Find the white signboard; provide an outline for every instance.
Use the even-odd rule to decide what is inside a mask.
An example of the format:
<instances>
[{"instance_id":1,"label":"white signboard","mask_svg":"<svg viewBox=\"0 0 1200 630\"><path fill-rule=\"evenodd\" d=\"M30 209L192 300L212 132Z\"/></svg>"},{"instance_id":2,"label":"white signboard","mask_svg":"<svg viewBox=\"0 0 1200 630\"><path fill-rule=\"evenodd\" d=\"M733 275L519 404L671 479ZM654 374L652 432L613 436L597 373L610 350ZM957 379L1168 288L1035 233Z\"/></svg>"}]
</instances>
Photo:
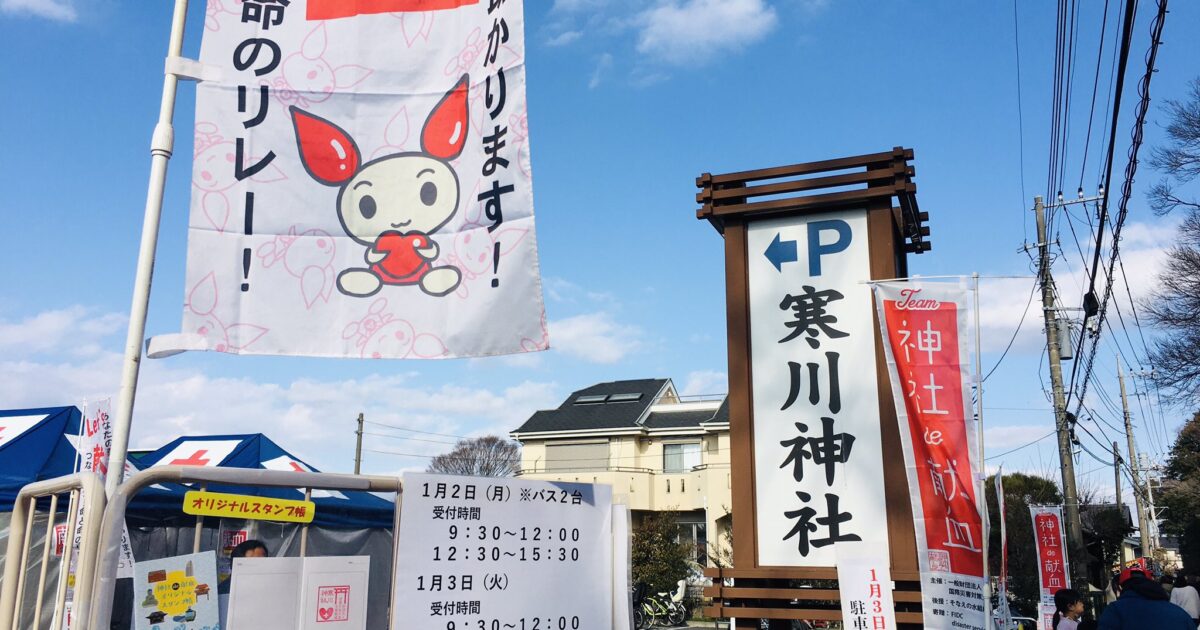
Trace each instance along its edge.
<instances>
[{"instance_id":1,"label":"white signboard","mask_svg":"<svg viewBox=\"0 0 1200 630\"><path fill-rule=\"evenodd\" d=\"M363 630L366 626L366 608L370 558L366 556L348 557L274 558L242 558L234 560L227 626L231 629L278 630Z\"/></svg>"},{"instance_id":2,"label":"white signboard","mask_svg":"<svg viewBox=\"0 0 1200 630\"><path fill-rule=\"evenodd\" d=\"M843 628L892 630L897 627L895 619L893 593L894 586L890 576L890 558L886 549L872 544L839 545L837 551L837 571L843 623Z\"/></svg>"},{"instance_id":3,"label":"white signboard","mask_svg":"<svg viewBox=\"0 0 1200 630\"><path fill-rule=\"evenodd\" d=\"M435 359L546 350L548 343L537 258L525 89L523 1L517 0L311 0L210 2L199 56L206 75L197 88L187 269L181 333L151 339L151 357L189 350L334 357Z\"/></svg>"},{"instance_id":4,"label":"white signboard","mask_svg":"<svg viewBox=\"0 0 1200 630\"><path fill-rule=\"evenodd\" d=\"M761 566L835 566L835 544L874 543L887 550L887 535L873 315L869 268L866 210L858 210L750 222L747 230L750 312L758 561Z\"/></svg>"},{"instance_id":5,"label":"white signboard","mask_svg":"<svg viewBox=\"0 0 1200 630\"><path fill-rule=\"evenodd\" d=\"M399 532L395 603L404 614L393 617L393 630L460 628L561 628L573 630L612 630L613 562L611 487L603 485L408 473L404 477L404 498Z\"/></svg>"}]
</instances>

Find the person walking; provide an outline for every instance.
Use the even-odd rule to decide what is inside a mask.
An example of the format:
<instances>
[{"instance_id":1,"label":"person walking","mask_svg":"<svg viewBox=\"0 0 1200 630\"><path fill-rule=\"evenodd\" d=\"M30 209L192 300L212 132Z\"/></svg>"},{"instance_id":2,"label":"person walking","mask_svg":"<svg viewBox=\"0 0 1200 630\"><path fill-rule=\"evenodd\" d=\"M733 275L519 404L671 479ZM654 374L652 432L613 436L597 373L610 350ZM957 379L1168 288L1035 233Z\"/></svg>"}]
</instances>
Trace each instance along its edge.
<instances>
[{"instance_id":1,"label":"person walking","mask_svg":"<svg viewBox=\"0 0 1200 630\"><path fill-rule=\"evenodd\" d=\"M1053 630L1077 630L1079 621L1084 609L1084 601L1078 592L1072 589L1061 589L1054 593L1054 598L1056 610L1053 619Z\"/></svg>"},{"instance_id":2,"label":"person walking","mask_svg":"<svg viewBox=\"0 0 1200 630\"><path fill-rule=\"evenodd\" d=\"M1099 630L1144 630L1152 628L1156 630L1195 630L1196 624L1183 609L1170 603L1169 597L1159 584L1143 569L1134 567L1123 570L1118 579L1121 594L1116 601L1106 607L1099 620Z\"/></svg>"},{"instance_id":3,"label":"person walking","mask_svg":"<svg viewBox=\"0 0 1200 630\"><path fill-rule=\"evenodd\" d=\"M1194 586L1190 584L1186 576L1181 574L1176 577L1175 583L1170 595L1169 601L1183 609L1193 620L1194 623L1200 624L1200 594Z\"/></svg>"}]
</instances>

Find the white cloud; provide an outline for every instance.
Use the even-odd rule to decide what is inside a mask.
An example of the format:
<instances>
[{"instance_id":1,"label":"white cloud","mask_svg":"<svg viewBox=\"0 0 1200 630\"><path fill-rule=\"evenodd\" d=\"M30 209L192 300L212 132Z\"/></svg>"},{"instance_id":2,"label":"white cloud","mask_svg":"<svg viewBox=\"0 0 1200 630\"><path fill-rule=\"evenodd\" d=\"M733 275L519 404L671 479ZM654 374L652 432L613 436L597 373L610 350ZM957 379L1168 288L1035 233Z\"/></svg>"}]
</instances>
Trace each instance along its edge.
<instances>
[{"instance_id":1,"label":"white cloud","mask_svg":"<svg viewBox=\"0 0 1200 630\"><path fill-rule=\"evenodd\" d=\"M594 11L602 8L607 4L607 0L555 0L551 10L552 13L576 13L584 11Z\"/></svg>"},{"instance_id":2,"label":"white cloud","mask_svg":"<svg viewBox=\"0 0 1200 630\"><path fill-rule=\"evenodd\" d=\"M588 84L589 89L596 89L600 84L604 74L613 66L613 57L610 53L605 53L600 56L594 69ZM593 295L589 293L589 298Z\"/></svg>"},{"instance_id":3,"label":"white cloud","mask_svg":"<svg viewBox=\"0 0 1200 630\"><path fill-rule=\"evenodd\" d=\"M679 392L681 396L691 396L724 394L728 392L728 378L725 372L709 370L691 371L687 376L684 386Z\"/></svg>"},{"instance_id":4,"label":"white cloud","mask_svg":"<svg viewBox=\"0 0 1200 630\"><path fill-rule=\"evenodd\" d=\"M1027 279L981 279L980 304L981 341L984 352L1001 352L1012 337L1027 307L1028 311L1014 346L1014 351L1040 352L1044 343L1040 288L1029 301L1035 281L1032 276ZM1120 326L1113 301L1119 301L1127 326L1134 326L1128 304L1130 293L1140 309L1141 301L1148 297L1157 284L1157 277L1167 256L1167 250L1174 241L1176 226L1168 220L1154 223L1129 223L1123 228L1120 252L1125 274L1119 264L1115 269L1115 279L1105 328ZM1054 264L1054 274L1060 307L1075 308L1080 307L1089 279L1073 241L1069 243L1064 239L1061 247L1067 253ZM1106 249L1101 258L1102 268L1096 282L1097 295L1103 295L1108 254ZM1081 317L1078 311L1065 311L1074 322L1077 335ZM1085 243L1081 242L1089 265L1092 259ZM1129 286L1127 295L1126 278Z\"/></svg>"},{"instance_id":5,"label":"white cloud","mask_svg":"<svg viewBox=\"0 0 1200 630\"><path fill-rule=\"evenodd\" d=\"M75 22L79 16L71 0L0 0L0 13L16 15L28 15L63 22Z\"/></svg>"},{"instance_id":6,"label":"white cloud","mask_svg":"<svg viewBox=\"0 0 1200 630\"><path fill-rule=\"evenodd\" d=\"M566 46L578 40L583 34L577 30L567 30L547 40L546 45L552 47Z\"/></svg>"},{"instance_id":7,"label":"white cloud","mask_svg":"<svg viewBox=\"0 0 1200 630\"><path fill-rule=\"evenodd\" d=\"M574 357L597 363L615 363L641 347L641 330L635 326L620 324L608 313L599 312L574 316L564 319L550 322L550 335L552 348Z\"/></svg>"},{"instance_id":8,"label":"white cloud","mask_svg":"<svg viewBox=\"0 0 1200 630\"><path fill-rule=\"evenodd\" d=\"M778 22L778 16L774 8L761 0L662 0L654 6L640 13L635 21L639 27L637 51L669 64L680 65L693 65L705 62L721 54L738 50L763 38L774 29Z\"/></svg>"},{"instance_id":9,"label":"white cloud","mask_svg":"<svg viewBox=\"0 0 1200 630\"><path fill-rule=\"evenodd\" d=\"M360 411L372 422L453 436L473 436L491 433L506 435L537 410L556 406L561 398L557 383L526 381L507 387L481 387L455 384L423 385L414 372L392 372L353 379L300 379L276 384L251 378L220 376L170 360L144 362L141 371L131 444L145 448L157 447L183 434L262 433L319 468L331 471L349 471L353 460L355 418ZM47 349L33 357L21 357L14 352L13 337L24 330L60 336L65 331L86 329L94 346L114 348L113 324L87 325L89 309L73 307L34 315L24 321L0 325L0 375L0 398L8 409L79 404L118 394L122 356L119 352L101 350L82 358L71 355L68 341L38 345ZM364 448L429 456L449 450L456 438L368 425L368 431L395 437L368 436ZM364 458L367 471L390 470L405 467L425 468L426 457L398 457L370 452ZM104 316L89 319L104 322Z\"/></svg>"},{"instance_id":10,"label":"white cloud","mask_svg":"<svg viewBox=\"0 0 1200 630\"><path fill-rule=\"evenodd\" d=\"M127 317L116 313L97 313L78 304L61 309L45 311L19 321L0 320L0 350L8 355L26 356L31 353L65 349L79 349L86 353L94 353L96 341L123 328Z\"/></svg>"}]
</instances>

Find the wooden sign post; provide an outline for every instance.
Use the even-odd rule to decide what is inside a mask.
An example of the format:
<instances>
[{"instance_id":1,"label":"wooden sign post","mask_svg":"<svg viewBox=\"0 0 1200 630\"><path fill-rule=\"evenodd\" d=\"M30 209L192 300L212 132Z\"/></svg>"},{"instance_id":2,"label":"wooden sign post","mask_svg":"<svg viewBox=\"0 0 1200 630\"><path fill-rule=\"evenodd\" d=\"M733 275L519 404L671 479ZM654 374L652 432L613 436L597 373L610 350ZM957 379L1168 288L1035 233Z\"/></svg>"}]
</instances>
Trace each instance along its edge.
<instances>
[{"instance_id":1,"label":"wooden sign post","mask_svg":"<svg viewBox=\"0 0 1200 630\"><path fill-rule=\"evenodd\" d=\"M888 152L697 178L698 218L708 220L725 237L727 329L733 506L733 567L706 569L715 584L704 591L714 602L704 611L711 617L737 618L737 628L759 628L759 620L842 620L835 559L838 545L867 545L888 554L896 621L902 627L919 627L922 619L916 544L902 448L879 329L867 281L907 276L906 254L929 251L927 216L916 205L912 150L898 147ZM785 621L772 621L772 627L789 627Z\"/></svg>"}]
</instances>

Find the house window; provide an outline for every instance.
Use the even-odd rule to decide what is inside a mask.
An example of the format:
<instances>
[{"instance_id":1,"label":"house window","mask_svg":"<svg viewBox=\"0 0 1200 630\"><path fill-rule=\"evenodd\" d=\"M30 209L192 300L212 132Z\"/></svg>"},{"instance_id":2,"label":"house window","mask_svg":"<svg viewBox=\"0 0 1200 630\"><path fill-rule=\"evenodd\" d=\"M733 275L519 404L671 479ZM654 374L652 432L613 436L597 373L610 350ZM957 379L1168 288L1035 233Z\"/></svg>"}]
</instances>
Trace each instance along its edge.
<instances>
[{"instance_id":1,"label":"house window","mask_svg":"<svg viewBox=\"0 0 1200 630\"><path fill-rule=\"evenodd\" d=\"M609 448L608 441L598 442L563 444L546 444L546 451L545 470L557 472L572 471L600 471L607 470L609 465Z\"/></svg>"},{"instance_id":2,"label":"house window","mask_svg":"<svg viewBox=\"0 0 1200 630\"><path fill-rule=\"evenodd\" d=\"M693 551L693 559L702 566L707 565L707 534L705 522L693 520L692 515L682 515L677 523L678 528L677 541L683 543L687 543Z\"/></svg>"},{"instance_id":3,"label":"house window","mask_svg":"<svg viewBox=\"0 0 1200 630\"><path fill-rule=\"evenodd\" d=\"M701 464L701 451L699 442L691 443L674 443L664 444L663 473L681 473L690 471Z\"/></svg>"}]
</instances>

